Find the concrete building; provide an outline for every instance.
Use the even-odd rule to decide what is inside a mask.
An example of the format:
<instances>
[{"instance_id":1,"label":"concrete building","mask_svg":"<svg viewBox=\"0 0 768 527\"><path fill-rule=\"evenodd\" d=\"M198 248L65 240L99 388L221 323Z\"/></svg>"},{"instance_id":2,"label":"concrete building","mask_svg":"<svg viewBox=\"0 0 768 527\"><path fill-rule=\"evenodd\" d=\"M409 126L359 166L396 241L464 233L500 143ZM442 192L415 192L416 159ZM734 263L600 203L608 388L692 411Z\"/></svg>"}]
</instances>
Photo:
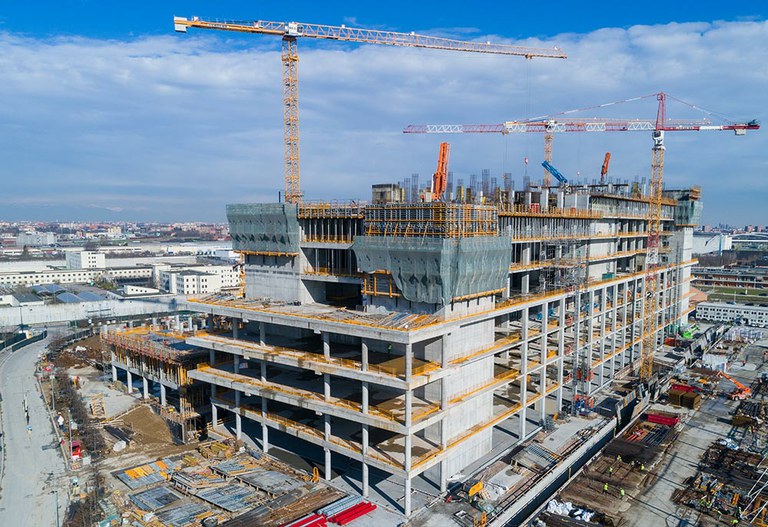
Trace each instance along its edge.
<instances>
[{"instance_id":1,"label":"concrete building","mask_svg":"<svg viewBox=\"0 0 768 527\"><path fill-rule=\"evenodd\" d=\"M239 272L231 265L154 265L154 272L157 279L157 287L174 294L199 294L219 292L223 289L233 289L239 287Z\"/></svg>"},{"instance_id":2,"label":"concrete building","mask_svg":"<svg viewBox=\"0 0 768 527\"><path fill-rule=\"evenodd\" d=\"M55 233L45 232L28 231L28 232L19 233L16 239L16 247L33 247L55 245L56 243L56 237Z\"/></svg>"},{"instance_id":3,"label":"concrete building","mask_svg":"<svg viewBox=\"0 0 768 527\"><path fill-rule=\"evenodd\" d=\"M703 302L697 305L696 316L698 319L716 322L723 322L730 323L736 321L750 326L764 328L768 327L768 306L749 305L730 303Z\"/></svg>"},{"instance_id":4,"label":"concrete building","mask_svg":"<svg viewBox=\"0 0 768 527\"><path fill-rule=\"evenodd\" d=\"M693 283L696 287L704 289L715 287L762 289L768 287L768 268L754 267L694 267L692 271L693 275Z\"/></svg>"},{"instance_id":5,"label":"concrete building","mask_svg":"<svg viewBox=\"0 0 768 527\"><path fill-rule=\"evenodd\" d=\"M600 188L538 189L502 192L497 204L396 202L372 204L271 204L229 205L227 210L234 249L245 255L245 299L220 294L184 303L184 308L208 315L208 330L185 341L209 352L209 360L188 373L190 378L210 385L211 420L216 429L223 414L235 416L235 435L243 434L243 417L259 425L255 438L266 452L273 442L302 454L314 447L322 453L325 477L330 479L334 465L359 467L361 494L372 494L371 473L385 474L399 485L386 499L400 503L405 516L411 516L413 481L428 479L444 492L450 478L486 457L531 438L550 415L594 402L594 395L636 367L644 334L648 197L633 193L625 185L607 185ZM663 201L660 264L657 269L658 305L655 340L660 346L663 330L688 320L693 229L701 212L698 190L667 192Z\"/></svg>"},{"instance_id":6,"label":"concrete building","mask_svg":"<svg viewBox=\"0 0 768 527\"><path fill-rule=\"evenodd\" d=\"M724 251L728 251L732 249L733 242L733 238L730 234L720 233L704 232L696 231L693 237L693 255L704 254L719 254Z\"/></svg>"},{"instance_id":7,"label":"concrete building","mask_svg":"<svg viewBox=\"0 0 768 527\"><path fill-rule=\"evenodd\" d=\"M104 269L106 266L106 258L104 253L89 251L66 251L66 269Z\"/></svg>"}]
</instances>

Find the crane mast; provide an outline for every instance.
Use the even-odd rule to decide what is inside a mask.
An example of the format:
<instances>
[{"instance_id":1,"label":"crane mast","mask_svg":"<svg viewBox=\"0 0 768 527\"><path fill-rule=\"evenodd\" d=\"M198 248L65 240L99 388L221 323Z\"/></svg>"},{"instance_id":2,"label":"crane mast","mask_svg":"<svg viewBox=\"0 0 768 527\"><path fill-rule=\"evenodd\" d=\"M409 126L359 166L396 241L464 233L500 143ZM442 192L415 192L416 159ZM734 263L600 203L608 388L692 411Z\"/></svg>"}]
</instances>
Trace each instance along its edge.
<instances>
[{"instance_id":1,"label":"crane mast","mask_svg":"<svg viewBox=\"0 0 768 527\"><path fill-rule=\"evenodd\" d=\"M174 17L174 27L177 32L186 32L189 27L277 36L282 38L282 60L284 120L284 164L285 200L290 203L301 203L302 199L300 169L298 71L298 55L297 38L302 37L342 41L366 44L374 44L490 54L520 56L530 59L535 57L552 58L566 58L566 54L557 48L540 48L474 41L467 41L409 33L396 32L294 22L279 22L258 20L248 22L203 20L198 17Z\"/></svg>"}]
</instances>

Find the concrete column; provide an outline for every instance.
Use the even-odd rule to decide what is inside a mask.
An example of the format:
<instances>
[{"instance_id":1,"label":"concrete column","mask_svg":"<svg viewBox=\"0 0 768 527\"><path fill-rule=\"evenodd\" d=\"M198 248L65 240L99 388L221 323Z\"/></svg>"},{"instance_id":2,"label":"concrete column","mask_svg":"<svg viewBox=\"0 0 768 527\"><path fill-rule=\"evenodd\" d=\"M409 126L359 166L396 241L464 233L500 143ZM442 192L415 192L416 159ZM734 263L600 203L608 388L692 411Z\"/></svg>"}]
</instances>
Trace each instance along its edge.
<instances>
[{"instance_id":1,"label":"concrete column","mask_svg":"<svg viewBox=\"0 0 768 527\"><path fill-rule=\"evenodd\" d=\"M412 425L412 407L413 391L409 390L405 392L405 424L406 428L410 428Z\"/></svg>"},{"instance_id":2,"label":"concrete column","mask_svg":"<svg viewBox=\"0 0 768 527\"><path fill-rule=\"evenodd\" d=\"M444 494L447 490L447 481L448 477L447 470L447 462L444 458L440 463L440 492ZM440 425L441 441L441 449L444 450L447 448L448 438L448 433L446 419L444 415Z\"/></svg>"},{"instance_id":3,"label":"concrete column","mask_svg":"<svg viewBox=\"0 0 768 527\"><path fill-rule=\"evenodd\" d=\"M329 481L332 479L332 466L331 451L328 447L324 447L325 458L325 462L324 475L325 479ZM331 430L331 423L329 414L324 414L324 437L326 442L330 442Z\"/></svg>"},{"instance_id":4,"label":"concrete column","mask_svg":"<svg viewBox=\"0 0 768 527\"><path fill-rule=\"evenodd\" d=\"M267 365L266 361L262 360L261 362L260 360L260 379L261 383L266 383L267 377Z\"/></svg>"},{"instance_id":5,"label":"concrete column","mask_svg":"<svg viewBox=\"0 0 768 527\"><path fill-rule=\"evenodd\" d=\"M265 344L266 332L266 326L264 322L259 322L259 344L262 346L266 345Z\"/></svg>"},{"instance_id":6,"label":"concrete column","mask_svg":"<svg viewBox=\"0 0 768 527\"><path fill-rule=\"evenodd\" d=\"M368 424L362 424L362 454L363 458L362 465L362 493L363 497L369 497L369 467L365 460L368 453L369 433Z\"/></svg>"},{"instance_id":7,"label":"concrete column","mask_svg":"<svg viewBox=\"0 0 768 527\"><path fill-rule=\"evenodd\" d=\"M411 513L411 479L406 475L404 482L405 491L404 500L404 516L409 517Z\"/></svg>"},{"instance_id":8,"label":"concrete column","mask_svg":"<svg viewBox=\"0 0 768 527\"><path fill-rule=\"evenodd\" d=\"M448 360L449 354L448 352L450 344L451 338L451 334L449 333L443 335L441 339L442 340L441 353L441 368L446 369L448 366Z\"/></svg>"},{"instance_id":9,"label":"concrete column","mask_svg":"<svg viewBox=\"0 0 768 527\"><path fill-rule=\"evenodd\" d=\"M238 440L241 439L242 435L242 420L241 416L239 412L235 412L236 430L236 437Z\"/></svg>"},{"instance_id":10,"label":"concrete column","mask_svg":"<svg viewBox=\"0 0 768 527\"><path fill-rule=\"evenodd\" d=\"M117 368L113 363L111 367L112 371L112 383L117 382L118 378L118 375ZM113 360L114 362L114 358L113 356Z\"/></svg>"},{"instance_id":11,"label":"concrete column","mask_svg":"<svg viewBox=\"0 0 768 527\"><path fill-rule=\"evenodd\" d=\"M165 385L161 384L160 385L160 398L161 406L165 407L167 403L166 396L166 389Z\"/></svg>"},{"instance_id":12,"label":"concrete column","mask_svg":"<svg viewBox=\"0 0 768 527\"><path fill-rule=\"evenodd\" d=\"M413 355L412 344L405 344L405 378L406 382L410 382L412 378Z\"/></svg>"},{"instance_id":13,"label":"concrete column","mask_svg":"<svg viewBox=\"0 0 768 527\"><path fill-rule=\"evenodd\" d=\"M330 359L330 345L329 338L330 334L327 332L322 332L321 336L322 338L323 354L326 359Z\"/></svg>"},{"instance_id":14,"label":"concrete column","mask_svg":"<svg viewBox=\"0 0 768 527\"><path fill-rule=\"evenodd\" d=\"M330 375L326 373L323 374L324 392L324 400L329 402L331 394L330 383Z\"/></svg>"},{"instance_id":15,"label":"concrete column","mask_svg":"<svg viewBox=\"0 0 768 527\"><path fill-rule=\"evenodd\" d=\"M193 316L191 315L190 314L187 318L187 324L189 331L193 331L195 328L194 329Z\"/></svg>"},{"instance_id":16,"label":"concrete column","mask_svg":"<svg viewBox=\"0 0 768 527\"><path fill-rule=\"evenodd\" d=\"M369 393L368 382L363 381L361 382L362 388L362 392L361 409L363 414L369 414Z\"/></svg>"},{"instance_id":17,"label":"concrete column","mask_svg":"<svg viewBox=\"0 0 768 527\"><path fill-rule=\"evenodd\" d=\"M218 424L218 408L213 404L211 404L211 418L212 426L213 430L217 430Z\"/></svg>"},{"instance_id":18,"label":"concrete column","mask_svg":"<svg viewBox=\"0 0 768 527\"><path fill-rule=\"evenodd\" d=\"M181 331L181 326L180 315L175 315L174 320L175 328L177 331Z\"/></svg>"},{"instance_id":19,"label":"concrete column","mask_svg":"<svg viewBox=\"0 0 768 527\"><path fill-rule=\"evenodd\" d=\"M362 463L362 495L365 499L369 497L369 466L364 460Z\"/></svg>"},{"instance_id":20,"label":"concrete column","mask_svg":"<svg viewBox=\"0 0 768 527\"><path fill-rule=\"evenodd\" d=\"M364 338L361 341L361 346L362 362L361 371L367 371L368 369L369 352L367 343Z\"/></svg>"},{"instance_id":21,"label":"concrete column","mask_svg":"<svg viewBox=\"0 0 768 527\"><path fill-rule=\"evenodd\" d=\"M128 370L126 370L127 376L127 388L128 394L132 394L133 392L133 387L132 382L133 378L132 373Z\"/></svg>"},{"instance_id":22,"label":"concrete column","mask_svg":"<svg viewBox=\"0 0 768 527\"><path fill-rule=\"evenodd\" d=\"M207 330L212 331L214 328L214 318L212 314L208 314L206 318L206 324Z\"/></svg>"},{"instance_id":23,"label":"concrete column","mask_svg":"<svg viewBox=\"0 0 768 527\"><path fill-rule=\"evenodd\" d=\"M143 387L143 399L148 399L149 397L148 383L148 379L146 377L142 377Z\"/></svg>"},{"instance_id":24,"label":"concrete column","mask_svg":"<svg viewBox=\"0 0 768 527\"><path fill-rule=\"evenodd\" d=\"M211 350L213 349L209 350L209 365L213 366L215 362L215 350Z\"/></svg>"},{"instance_id":25,"label":"concrete column","mask_svg":"<svg viewBox=\"0 0 768 527\"><path fill-rule=\"evenodd\" d=\"M262 446L264 453L267 453L269 449L268 428L265 422L262 422ZM262 397L262 418L266 420L267 408L267 400Z\"/></svg>"},{"instance_id":26,"label":"concrete column","mask_svg":"<svg viewBox=\"0 0 768 527\"><path fill-rule=\"evenodd\" d=\"M236 318L232 318L232 336L235 340L239 338L239 324L241 320L242 319Z\"/></svg>"}]
</instances>

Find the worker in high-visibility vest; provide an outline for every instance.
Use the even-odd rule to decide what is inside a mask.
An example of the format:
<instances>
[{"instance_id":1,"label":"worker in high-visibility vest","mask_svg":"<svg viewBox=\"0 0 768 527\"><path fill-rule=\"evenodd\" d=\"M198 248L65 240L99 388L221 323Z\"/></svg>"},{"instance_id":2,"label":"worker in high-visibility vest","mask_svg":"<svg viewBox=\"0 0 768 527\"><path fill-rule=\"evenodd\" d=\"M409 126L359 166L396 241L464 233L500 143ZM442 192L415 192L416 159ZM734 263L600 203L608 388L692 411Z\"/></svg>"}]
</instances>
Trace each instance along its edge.
<instances>
[{"instance_id":1,"label":"worker in high-visibility vest","mask_svg":"<svg viewBox=\"0 0 768 527\"><path fill-rule=\"evenodd\" d=\"M625 492L623 488L620 488L620 498L623 500L625 497Z\"/></svg>"},{"instance_id":2,"label":"worker in high-visibility vest","mask_svg":"<svg viewBox=\"0 0 768 527\"><path fill-rule=\"evenodd\" d=\"M605 495L608 491L609 489L609 484L606 482L603 487L603 492Z\"/></svg>"}]
</instances>

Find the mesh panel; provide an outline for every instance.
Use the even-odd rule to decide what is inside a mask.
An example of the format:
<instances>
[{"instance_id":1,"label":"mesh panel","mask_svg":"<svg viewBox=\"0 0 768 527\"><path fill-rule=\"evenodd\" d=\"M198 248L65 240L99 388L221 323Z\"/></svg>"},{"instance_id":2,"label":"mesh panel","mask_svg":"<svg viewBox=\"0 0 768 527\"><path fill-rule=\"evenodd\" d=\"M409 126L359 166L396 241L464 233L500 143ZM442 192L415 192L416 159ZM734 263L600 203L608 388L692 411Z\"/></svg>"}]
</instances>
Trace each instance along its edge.
<instances>
[{"instance_id":1,"label":"mesh panel","mask_svg":"<svg viewBox=\"0 0 768 527\"><path fill-rule=\"evenodd\" d=\"M274 203L263 204L233 204L227 205L227 216L230 228L233 250L238 251L281 253L298 253L299 249L300 231L297 216L297 208L296 204Z\"/></svg>"},{"instance_id":2,"label":"mesh panel","mask_svg":"<svg viewBox=\"0 0 768 527\"><path fill-rule=\"evenodd\" d=\"M511 249L511 238L494 236L451 239L427 238L405 238L370 236L356 237L352 248L356 254L360 269L367 274L382 269L391 272L394 281L404 297L411 301L446 305L456 298L502 289L506 285Z\"/></svg>"}]
</instances>

